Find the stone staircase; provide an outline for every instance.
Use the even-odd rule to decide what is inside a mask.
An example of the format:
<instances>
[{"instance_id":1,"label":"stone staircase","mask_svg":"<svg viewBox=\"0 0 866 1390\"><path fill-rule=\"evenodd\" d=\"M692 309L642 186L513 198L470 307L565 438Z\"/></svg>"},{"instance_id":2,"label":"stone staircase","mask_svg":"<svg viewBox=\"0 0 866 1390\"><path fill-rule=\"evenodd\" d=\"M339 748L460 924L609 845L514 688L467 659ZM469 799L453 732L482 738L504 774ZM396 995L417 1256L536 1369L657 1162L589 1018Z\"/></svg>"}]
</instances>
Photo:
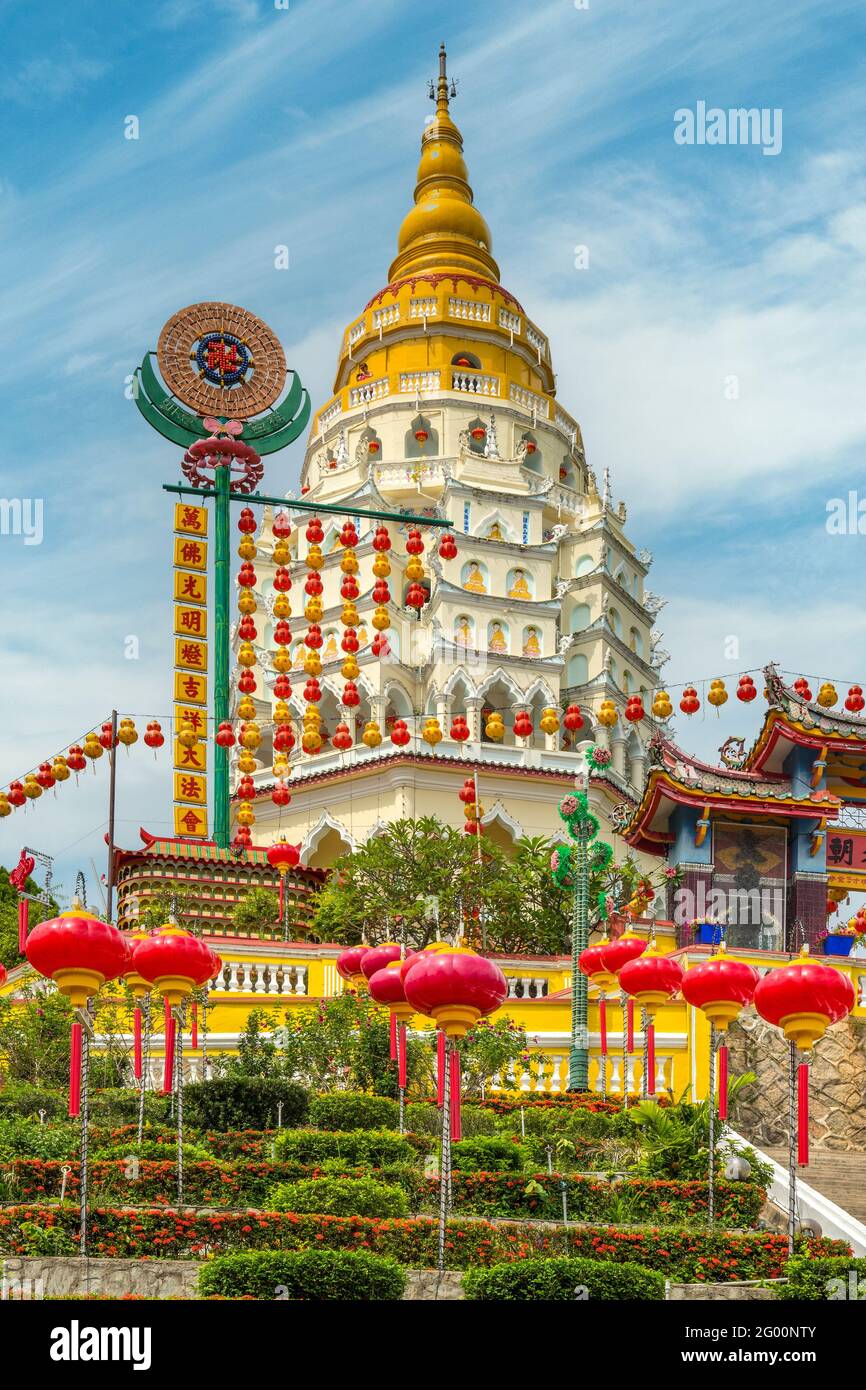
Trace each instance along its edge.
<instances>
[{"instance_id":1,"label":"stone staircase","mask_svg":"<svg viewBox=\"0 0 866 1390\"><path fill-rule=\"evenodd\" d=\"M866 1224L866 1153L837 1150L817 1150L813 1148L810 1154L810 1161L807 1169L798 1169L798 1179L806 1183L857 1220ZM785 1146L761 1146L764 1152L787 1170L788 1152Z\"/></svg>"}]
</instances>

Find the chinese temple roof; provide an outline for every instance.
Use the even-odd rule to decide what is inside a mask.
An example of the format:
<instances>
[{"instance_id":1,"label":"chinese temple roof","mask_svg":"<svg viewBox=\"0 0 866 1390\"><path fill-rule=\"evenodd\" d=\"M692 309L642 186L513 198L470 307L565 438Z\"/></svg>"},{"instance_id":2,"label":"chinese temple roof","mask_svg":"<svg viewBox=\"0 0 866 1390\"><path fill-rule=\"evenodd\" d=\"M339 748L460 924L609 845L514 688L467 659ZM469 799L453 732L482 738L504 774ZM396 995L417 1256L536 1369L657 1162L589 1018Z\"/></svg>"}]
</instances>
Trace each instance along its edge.
<instances>
[{"instance_id":1,"label":"chinese temple roof","mask_svg":"<svg viewBox=\"0 0 866 1390\"><path fill-rule=\"evenodd\" d=\"M773 663L764 669L768 702L768 709L763 728L745 758L745 764L753 771L765 774L779 773L793 746L809 747L826 760L826 783L828 791L843 802L866 802L866 721L859 715L825 707L812 700L804 700L800 693L782 681L775 667Z\"/></svg>"},{"instance_id":2,"label":"chinese temple roof","mask_svg":"<svg viewBox=\"0 0 866 1390\"><path fill-rule=\"evenodd\" d=\"M151 857L160 857L178 860L206 861L268 868L267 848L254 846L238 851L218 848L214 842L174 837L159 837L140 827L139 832L144 848L132 850L115 849L115 867L136 859L140 860ZM291 873L309 876L318 880L324 877L323 870L297 866Z\"/></svg>"}]
</instances>

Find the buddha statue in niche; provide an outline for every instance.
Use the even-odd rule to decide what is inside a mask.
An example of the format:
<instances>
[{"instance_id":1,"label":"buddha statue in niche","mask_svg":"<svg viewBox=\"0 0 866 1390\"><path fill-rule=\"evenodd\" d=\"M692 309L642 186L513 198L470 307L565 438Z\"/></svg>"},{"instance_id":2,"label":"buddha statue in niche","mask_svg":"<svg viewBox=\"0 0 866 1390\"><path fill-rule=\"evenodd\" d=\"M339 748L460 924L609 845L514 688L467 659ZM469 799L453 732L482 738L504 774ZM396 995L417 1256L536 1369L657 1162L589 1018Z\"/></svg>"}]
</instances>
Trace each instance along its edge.
<instances>
[{"instance_id":1,"label":"buddha statue in niche","mask_svg":"<svg viewBox=\"0 0 866 1390\"><path fill-rule=\"evenodd\" d=\"M478 562L473 560L469 562L469 572L463 586L465 590L472 592L487 594L487 589Z\"/></svg>"},{"instance_id":2,"label":"buddha statue in niche","mask_svg":"<svg viewBox=\"0 0 866 1390\"><path fill-rule=\"evenodd\" d=\"M472 629L467 615L464 614L457 617L454 630L454 643L469 647L472 642Z\"/></svg>"},{"instance_id":3,"label":"buddha statue in niche","mask_svg":"<svg viewBox=\"0 0 866 1390\"><path fill-rule=\"evenodd\" d=\"M507 653L508 646L506 637L503 631L501 622L494 620L491 625L488 640L488 646L489 650L500 653Z\"/></svg>"},{"instance_id":4,"label":"buddha statue in niche","mask_svg":"<svg viewBox=\"0 0 866 1390\"><path fill-rule=\"evenodd\" d=\"M514 570L513 586L508 593L508 597L513 599L530 600L532 596L527 582L525 573L523 569L518 568Z\"/></svg>"},{"instance_id":5,"label":"buddha statue in niche","mask_svg":"<svg viewBox=\"0 0 866 1390\"><path fill-rule=\"evenodd\" d=\"M530 627L526 629L526 636L523 648L523 654L525 657L536 658L542 655L541 645L539 641L538 629L534 627Z\"/></svg>"}]
</instances>

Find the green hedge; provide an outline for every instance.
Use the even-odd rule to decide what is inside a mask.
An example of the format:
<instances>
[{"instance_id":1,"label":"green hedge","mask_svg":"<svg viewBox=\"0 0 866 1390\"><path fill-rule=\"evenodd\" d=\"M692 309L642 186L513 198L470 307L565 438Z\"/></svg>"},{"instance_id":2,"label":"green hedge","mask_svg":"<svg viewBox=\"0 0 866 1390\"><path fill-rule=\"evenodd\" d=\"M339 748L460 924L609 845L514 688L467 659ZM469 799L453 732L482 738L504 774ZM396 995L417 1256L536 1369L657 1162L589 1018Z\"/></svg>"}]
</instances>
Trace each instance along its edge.
<instances>
[{"instance_id":1,"label":"green hedge","mask_svg":"<svg viewBox=\"0 0 866 1390\"><path fill-rule=\"evenodd\" d=\"M454 1168L463 1172L474 1172L483 1171L490 1172L521 1171L528 1156L525 1150L511 1138L479 1136L458 1141L452 1144L452 1162Z\"/></svg>"},{"instance_id":2,"label":"green hedge","mask_svg":"<svg viewBox=\"0 0 866 1390\"><path fill-rule=\"evenodd\" d=\"M849 1256L826 1257L822 1258L796 1256L787 1262L784 1273L787 1283L779 1288L777 1296L784 1300L831 1301L863 1300L866 1296L866 1258Z\"/></svg>"},{"instance_id":3,"label":"green hedge","mask_svg":"<svg viewBox=\"0 0 866 1390\"><path fill-rule=\"evenodd\" d=\"M41 1124L37 1118L9 1114L0 1116L0 1162L8 1162L23 1157L33 1157L46 1160L68 1158L78 1150L78 1129L73 1123Z\"/></svg>"},{"instance_id":4,"label":"green hedge","mask_svg":"<svg viewBox=\"0 0 866 1390\"><path fill-rule=\"evenodd\" d=\"M436 1268L439 1224L431 1217L387 1220L255 1211L203 1213L147 1208L93 1206L90 1211L89 1250L93 1256L148 1258L200 1258L243 1250L362 1249L392 1257L408 1268ZM787 1256L787 1237L770 1232L726 1233L670 1228L627 1230L601 1226L543 1229L536 1224L495 1225L480 1219L448 1222L445 1255L447 1268L456 1269L564 1255L605 1261L639 1263L679 1282L710 1282L783 1277ZM32 1205L0 1208L0 1253L28 1254L25 1230L37 1223L42 1231L56 1230L78 1241L79 1207ZM845 1242L824 1239L808 1242L798 1237L795 1250L817 1257L845 1255Z\"/></svg>"},{"instance_id":5,"label":"green hedge","mask_svg":"<svg viewBox=\"0 0 866 1390\"><path fill-rule=\"evenodd\" d=\"M401 1299L405 1286L405 1273L394 1259L361 1252L339 1252L320 1250L305 1250L292 1253L281 1252L236 1254L217 1258L204 1267L199 1276L199 1291L202 1296L243 1297L266 1300L332 1301L393 1301Z\"/></svg>"},{"instance_id":6,"label":"green hedge","mask_svg":"<svg viewBox=\"0 0 866 1390\"><path fill-rule=\"evenodd\" d=\"M537 1300L574 1302L579 1299L630 1301L639 1300L665 1300L665 1278L663 1274L629 1261L617 1263L577 1258L548 1258L498 1264L486 1269L469 1269L462 1280L466 1299L489 1301Z\"/></svg>"},{"instance_id":7,"label":"green hedge","mask_svg":"<svg viewBox=\"0 0 866 1390\"><path fill-rule=\"evenodd\" d=\"M399 1122L399 1108L397 1102L388 1098L364 1093L340 1092L312 1097L309 1113L309 1123L314 1127L329 1131L348 1131L397 1129Z\"/></svg>"},{"instance_id":8,"label":"green hedge","mask_svg":"<svg viewBox=\"0 0 866 1390\"><path fill-rule=\"evenodd\" d=\"M364 1129L344 1131L318 1131L310 1129L285 1130L276 1136L274 1151L276 1160L318 1164L327 1159L341 1159L347 1164L353 1166L361 1165L378 1167L394 1163L412 1163L417 1161L417 1151L411 1142L387 1130Z\"/></svg>"},{"instance_id":9,"label":"green hedge","mask_svg":"<svg viewBox=\"0 0 866 1390\"><path fill-rule=\"evenodd\" d=\"M409 1206L406 1194L400 1186L386 1184L369 1177L353 1178L317 1178L282 1184L274 1188L267 1203L269 1210L302 1213L324 1213L342 1216L357 1216L387 1218L408 1216Z\"/></svg>"},{"instance_id":10,"label":"green hedge","mask_svg":"<svg viewBox=\"0 0 866 1390\"><path fill-rule=\"evenodd\" d=\"M187 1085L184 1089L184 1115L190 1126L218 1131L273 1128L277 1124L279 1103L282 1102L281 1122L286 1128L301 1125L306 1121L309 1109L309 1093L298 1083L281 1079L234 1077L225 1077Z\"/></svg>"}]
</instances>

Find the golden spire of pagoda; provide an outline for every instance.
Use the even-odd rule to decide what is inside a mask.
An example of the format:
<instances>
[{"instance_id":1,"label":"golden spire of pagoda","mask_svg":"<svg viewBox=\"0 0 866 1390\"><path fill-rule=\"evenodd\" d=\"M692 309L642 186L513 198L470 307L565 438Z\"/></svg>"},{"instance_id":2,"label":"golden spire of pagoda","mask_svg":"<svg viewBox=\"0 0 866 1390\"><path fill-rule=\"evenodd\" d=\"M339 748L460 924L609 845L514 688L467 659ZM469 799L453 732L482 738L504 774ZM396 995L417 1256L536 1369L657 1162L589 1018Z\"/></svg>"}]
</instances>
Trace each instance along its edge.
<instances>
[{"instance_id":1,"label":"golden spire of pagoda","mask_svg":"<svg viewBox=\"0 0 866 1390\"><path fill-rule=\"evenodd\" d=\"M389 271L390 281L429 270L461 269L499 282L499 268L491 253L492 238L487 223L473 204L473 195L463 154L463 138L450 113L449 97L456 97L456 83L448 81L445 43L440 48L438 81L430 83L430 96L436 103L436 115L422 133L421 154L413 206L402 223L398 238L398 254Z\"/></svg>"}]
</instances>

